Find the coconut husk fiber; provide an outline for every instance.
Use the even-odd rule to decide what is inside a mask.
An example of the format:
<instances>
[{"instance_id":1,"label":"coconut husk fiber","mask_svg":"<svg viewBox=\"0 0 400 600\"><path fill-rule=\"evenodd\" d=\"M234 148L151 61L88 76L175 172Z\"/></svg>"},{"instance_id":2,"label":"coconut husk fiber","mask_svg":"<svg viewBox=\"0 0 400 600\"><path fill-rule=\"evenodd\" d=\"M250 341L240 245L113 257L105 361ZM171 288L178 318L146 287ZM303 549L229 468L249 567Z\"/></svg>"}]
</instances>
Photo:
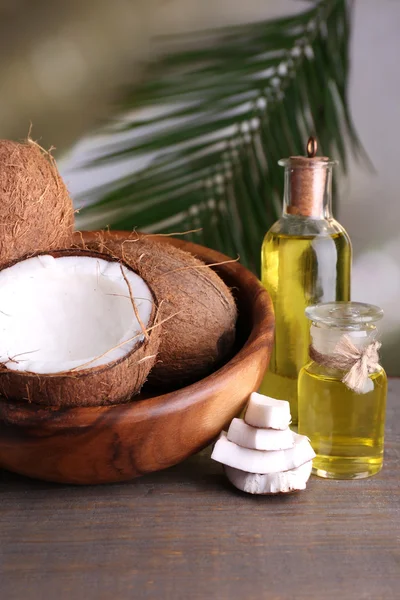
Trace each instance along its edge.
<instances>
[{"instance_id":1,"label":"coconut husk fiber","mask_svg":"<svg viewBox=\"0 0 400 600\"><path fill-rule=\"evenodd\" d=\"M71 246L74 223L74 214L72 201L57 169L54 159L29 138L24 144L6 140L0 140L0 266L33 253Z\"/></svg>"},{"instance_id":2,"label":"coconut husk fiber","mask_svg":"<svg viewBox=\"0 0 400 600\"><path fill-rule=\"evenodd\" d=\"M186 385L207 375L217 368L231 352L234 343L237 311L234 299L230 290L218 275L201 261L185 251L166 244L161 244L150 237L133 233L126 241L111 241L106 233L98 232L96 241L86 244L89 248L102 252L107 252L113 256L122 259L146 281L156 297L162 320L167 319L162 326L160 346L157 361L149 375L149 384L165 387ZM82 246L86 245L82 236Z\"/></svg>"},{"instance_id":3,"label":"coconut husk fiber","mask_svg":"<svg viewBox=\"0 0 400 600\"><path fill-rule=\"evenodd\" d=\"M140 341L126 354L117 360L111 361L106 364L91 368L89 363L80 370L73 370L51 374L41 374L7 369L4 365L0 365L0 394L9 399L31 402L42 405L63 407L115 405L129 401L133 396L139 393L151 369L156 361L161 335L160 315L157 306L154 306L144 341ZM43 253L57 257L64 256L88 256L109 260L115 260L109 256L94 252L75 249Z\"/></svg>"}]
</instances>

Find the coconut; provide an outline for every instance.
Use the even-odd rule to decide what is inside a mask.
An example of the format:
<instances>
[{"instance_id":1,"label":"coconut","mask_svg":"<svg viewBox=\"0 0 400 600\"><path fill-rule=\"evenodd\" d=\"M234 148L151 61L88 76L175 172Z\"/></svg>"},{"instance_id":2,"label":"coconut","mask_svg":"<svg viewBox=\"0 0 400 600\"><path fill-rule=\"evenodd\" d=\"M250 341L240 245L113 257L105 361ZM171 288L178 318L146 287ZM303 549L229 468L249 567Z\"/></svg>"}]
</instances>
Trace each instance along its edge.
<instances>
[{"instance_id":1,"label":"coconut","mask_svg":"<svg viewBox=\"0 0 400 600\"><path fill-rule=\"evenodd\" d=\"M80 244L101 252L107 252L116 257L121 258L139 274L148 284L155 295L163 322L158 359L149 376L149 383L166 387L187 384L199 379L215 370L231 352L234 344L237 313L235 302L231 292L219 276L203 262L190 254L169 244L161 244L151 237L134 233L128 239L120 241L112 240L106 232L98 232L97 239L86 243L83 233Z\"/></svg>"},{"instance_id":2,"label":"coconut","mask_svg":"<svg viewBox=\"0 0 400 600\"><path fill-rule=\"evenodd\" d=\"M228 479L236 488L247 493L263 495L285 494L306 489L306 485L312 471L312 462L311 460L296 468L282 472L263 474L259 474L249 473L226 465L224 469Z\"/></svg>"},{"instance_id":3,"label":"coconut","mask_svg":"<svg viewBox=\"0 0 400 600\"><path fill-rule=\"evenodd\" d=\"M32 253L67 247L71 245L74 224L73 205L66 188L58 172L54 159L30 139L25 143L19 143L0 139L0 266Z\"/></svg>"},{"instance_id":4,"label":"coconut","mask_svg":"<svg viewBox=\"0 0 400 600\"><path fill-rule=\"evenodd\" d=\"M140 390L156 358L160 338L155 300L149 287L141 277L126 265L107 256L86 251L72 250L37 255L17 262L0 271L0 393L8 398L31 401L39 404L65 406L88 406L120 403L129 399Z\"/></svg>"},{"instance_id":5,"label":"coconut","mask_svg":"<svg viewBox=\"0 0 400 600\"><path fill-rule=\"evenodd\" d=\"M245 472L256 474L269 474L283 472L296 468L314 459L316 455L307 437L293 432L294 443L293 447L283 450L278 450L268 451L246 448L229 441L226 432L222 431L215 445L211 457L212 459L223 464Z\"/></svg>"}]
</instances>

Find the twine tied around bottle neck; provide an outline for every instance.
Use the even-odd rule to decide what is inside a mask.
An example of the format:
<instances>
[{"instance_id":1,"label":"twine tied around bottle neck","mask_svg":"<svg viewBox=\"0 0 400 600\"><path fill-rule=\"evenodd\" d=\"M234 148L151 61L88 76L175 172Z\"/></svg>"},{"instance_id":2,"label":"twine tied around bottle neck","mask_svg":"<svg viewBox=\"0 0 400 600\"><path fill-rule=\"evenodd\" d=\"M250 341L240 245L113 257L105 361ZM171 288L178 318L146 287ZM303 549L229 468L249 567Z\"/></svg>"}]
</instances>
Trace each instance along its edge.
<instances>
[{"instance_id":1,"label":"twine tied around bottle neck","mask_svg":"<svg viewBox=\"0 0 400 600\"><path fill-rule=\"evenodd\" d=\"M379 350L382 344L375 340L364 348L360 349L355 346L347 335L343 335L336 346L333 355L321 354L313 345L310 346L309 353L312 360L323 366L334 369L338 369L346 372L341 381L349 388L357 393L362 393L365 388L366 382L370 374L379 370Z\"/></svg>"}]
</instances>

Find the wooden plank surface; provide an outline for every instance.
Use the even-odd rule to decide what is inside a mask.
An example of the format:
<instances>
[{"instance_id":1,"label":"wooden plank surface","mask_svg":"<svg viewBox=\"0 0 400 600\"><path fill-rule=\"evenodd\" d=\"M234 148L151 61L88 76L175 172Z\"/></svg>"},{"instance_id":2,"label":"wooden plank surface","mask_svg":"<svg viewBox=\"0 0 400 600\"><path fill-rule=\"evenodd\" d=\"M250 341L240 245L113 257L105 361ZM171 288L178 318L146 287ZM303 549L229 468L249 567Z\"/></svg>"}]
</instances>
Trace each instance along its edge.
<instances>
[{"instance_id":1,"label":"wooden plank surface","mask_svg":"<svg viewBox=\"0 0 400 600\"><path fill-rule=\"evenodd\" d=\"M214 598L235 600L270 599L400 599L400 402L400 380L391 380L387 418L385 465L381 474L368 480L350 482L311 480L306 491L284 497L254 497L234 491L226 482L219 465L209 460L210 448L174 468L129 483L92 487L78 487L37 482L4 472L0 473L0 598L6 600L117 600L149 598L181 600Z\"/></svg>"}]
</instances>

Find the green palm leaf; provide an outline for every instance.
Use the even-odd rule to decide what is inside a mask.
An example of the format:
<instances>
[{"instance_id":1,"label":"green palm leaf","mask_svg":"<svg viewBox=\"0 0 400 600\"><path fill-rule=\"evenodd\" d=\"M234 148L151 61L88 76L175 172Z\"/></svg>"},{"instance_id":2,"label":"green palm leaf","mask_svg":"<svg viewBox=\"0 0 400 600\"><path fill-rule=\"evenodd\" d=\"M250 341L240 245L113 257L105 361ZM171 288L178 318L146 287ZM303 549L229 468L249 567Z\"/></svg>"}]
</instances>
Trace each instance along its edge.
<instances>
[{"instance_id":1,"label":"green palm leaf","mask_svg":"<svg viewBox=\"0 0 400 600\"><path fill-rule=\"evenodd\" d=\"M278 217L283 190L283 176L276 164L279 158L304 153L304 142L310 134L316 134L322 154L338 157L346 171L349 150L361 159L365 156L352 122L346 97L349 57L349 9L345 0L322 0L304 12L288 18L234 27L212 32L199 33L188 50L186 37L182 36L183 49L168 53L150 69L145 84L127 91L127 101L120 111L137 110L132 116L123 116L119 124L108 127L109 141L92 163L96 165L148 156L147 166L106 186L92 190L81 211L78 223L83 227L89 223L123 229L137 228L165 233L188 229L202 229L189 235L192 239L232 255L240 254L242 263L258 272L260 247L264 233Z\"/></svg>"}]
</instances>

